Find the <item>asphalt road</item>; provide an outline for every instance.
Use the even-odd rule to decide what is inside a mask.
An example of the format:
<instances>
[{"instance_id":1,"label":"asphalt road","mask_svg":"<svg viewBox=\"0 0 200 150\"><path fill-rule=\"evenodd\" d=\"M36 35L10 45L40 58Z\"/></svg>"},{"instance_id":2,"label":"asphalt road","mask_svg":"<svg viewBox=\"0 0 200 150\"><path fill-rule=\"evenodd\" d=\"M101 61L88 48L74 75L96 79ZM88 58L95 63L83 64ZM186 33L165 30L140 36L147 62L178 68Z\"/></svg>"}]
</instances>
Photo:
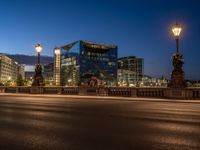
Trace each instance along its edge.
<instances>
[{"instance_id":1,"label":"asphalt road","mask_svg":"<svg viewBox=\"0 0 200 150\"><path fill-rule=\"evenodd\" d=\"M200 150L200 103L159 102L139 101L100 100L90 99L55 98L39 97L26 97L0 96L0 150L12 150L16 149L23 150L144 150Z\"/></svg>"}]
</instances>

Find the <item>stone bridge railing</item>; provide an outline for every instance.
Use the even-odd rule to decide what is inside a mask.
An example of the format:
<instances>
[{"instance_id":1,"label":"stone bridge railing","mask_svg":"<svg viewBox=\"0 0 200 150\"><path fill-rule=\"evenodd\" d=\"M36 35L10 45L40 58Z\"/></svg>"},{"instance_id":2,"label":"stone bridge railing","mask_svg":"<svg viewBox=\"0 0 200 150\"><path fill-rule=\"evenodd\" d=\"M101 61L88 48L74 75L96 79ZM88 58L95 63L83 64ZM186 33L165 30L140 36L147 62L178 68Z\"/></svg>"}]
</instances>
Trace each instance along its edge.
<instances>
[{"instance_id":1,"label":"stone bridge railing","mask_svg":"<svg viewBox=\"0 0 200 150\"><path fill-rule=\"evenodd\" d=\"M119 87L100 87L96 88L90 87L64 87L60 86L52 87L26 87L22 86L18 87L12 87L0 86L0 92L3 93L13 93L34 94L52 94L73 95L83 95L104 96L110 96L131 97L140 97L159 98L180 99L199 99L200 101L200 88L187 88L181 89L161 88L139 88Z\"/></svg>"}]
</instances>

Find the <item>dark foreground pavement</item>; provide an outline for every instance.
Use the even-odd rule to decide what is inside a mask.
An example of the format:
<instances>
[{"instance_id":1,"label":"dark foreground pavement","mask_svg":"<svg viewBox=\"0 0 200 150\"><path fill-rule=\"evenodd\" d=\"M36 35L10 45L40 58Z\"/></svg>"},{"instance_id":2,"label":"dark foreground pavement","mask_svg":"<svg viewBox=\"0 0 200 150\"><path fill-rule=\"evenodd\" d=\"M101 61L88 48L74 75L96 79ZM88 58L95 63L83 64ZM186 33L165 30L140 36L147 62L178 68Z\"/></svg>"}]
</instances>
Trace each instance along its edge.
<instances>
[{"instance_id":1,"label":"dark foreground pavement","mask_svg":"<svg viewBox=\"0 0 200 150\"><path fill-rule=\"evenodd\" d=\"M23 96L19 97L9 96L0 96L0 150L10 150L14 149L27 150L97 150L154 150L200 150L200 103L163 102L141 101L130 101L85 99L45 97L27 97Z\"/></svg>"}]
</instances>

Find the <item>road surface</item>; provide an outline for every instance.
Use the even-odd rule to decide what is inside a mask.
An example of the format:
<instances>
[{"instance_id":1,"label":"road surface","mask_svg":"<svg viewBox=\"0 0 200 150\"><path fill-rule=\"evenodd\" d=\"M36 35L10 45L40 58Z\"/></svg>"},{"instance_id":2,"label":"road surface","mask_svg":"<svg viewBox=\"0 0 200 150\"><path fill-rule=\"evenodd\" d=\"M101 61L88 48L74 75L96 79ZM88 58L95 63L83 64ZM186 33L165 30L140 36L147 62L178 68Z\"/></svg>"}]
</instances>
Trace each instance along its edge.
<instances>
[{"instance_id":1,"label":"road surface","mask_svg":"<svg viewBox=\"0 0 200 150\"><path fill-rule=\"evenodd\" d=\"M41 97L25 96L0 96L0 150L13 150L17 149L22 150L144 150L200 150L200 103L194 103L151 101L104 100L72 98Z\"/></svg>"}]
</instances>

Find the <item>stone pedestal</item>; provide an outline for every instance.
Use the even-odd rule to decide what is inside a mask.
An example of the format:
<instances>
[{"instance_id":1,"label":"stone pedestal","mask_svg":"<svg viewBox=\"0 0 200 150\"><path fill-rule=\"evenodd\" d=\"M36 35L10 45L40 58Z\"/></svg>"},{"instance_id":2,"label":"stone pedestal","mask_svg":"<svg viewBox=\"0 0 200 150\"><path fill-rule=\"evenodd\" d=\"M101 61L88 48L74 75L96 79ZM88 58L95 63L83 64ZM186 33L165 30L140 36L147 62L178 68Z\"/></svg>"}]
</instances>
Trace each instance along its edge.
<instances>
[{"instance_id":1,"label":"stone pedestal","mask_svg":"<svg viewBox=\"0 0 200 150\"><path fill-rule=\"evenodd\" d=\"M43 87L33 86L32 88L31 86L30 93L33 94L43 94L44 92L44 88Z\"/></svg>"},{"instance_id":2,"label":"stone pedestal","mask_svg":"<svg viewBox=\"0 0 200 150\"><path fill-rule=\"evenodd\" d=\"M34 80L32 84L32 86L44 86L45 84L44 83L44 79L42 75L42 66L39 64L38 63L35 67L35 71Z\"/></svg>"},{"instance_id":3,"label":"stone pedestal","mask_svg":"<svg viewBox=\"0 0 200 150\"><path fill-rule=\"evenodd\" d=\"M82 86L79 88L79 95L85 95L92 96L96 96L98 93L97 89L98 91L98 88L96 87Z\"/></svg>"},{"instance_id":4,"label":"stone pedestal","mask_svg":"<svg viewBox=\"0 0 200 150\"><path fill-rule=\"evenodd\" d=\"M168 85L168 87L173 88L185 88L186 86L185 77L184 70L183 72L182 67L184 63L184 61L181 54L177 52L177 53L174 54L172 60L173 58L172 62L173 60L173 66L174 68L171 75L171 80Z\"/></svg>"},{"instance_id":5,"label":"stone pedestal","mask_svg":"<svg viewBox=\"0 0 200 150\"><path fill-rule=\"evenodd\" d=\"M0 87L0 93L5 93L5 87Z\"/></svg>"},{"instance_id":6,"label":"stone pedestal","mask_svg":"<svg viewBox=\"0 0 200 150\"><path fill-rule=\"evenodd\" d=\"M185 90L181 89L169 89L168 92L168 97L171 99L185 99Z\"/></svg>"},{"instance_id":7,"label":"stone pedestal","mask_svg":"<svg viewBox=\"0 0 200 150\"><path fill-rule=\"evenodd\" d=\"M103 87L99 87L101 88L98 88L98 93L97 91L98 95L99 96L108 96L108 92L107 88Z\"/></svg>"},{"instance_id":8,"label":"stone pedestal","mask_svg":"<svg viewBox=\"0 0 200 150\"><path fill-rule=\"evenodd\" d=\"M131 88L131 97L137 97L137 89L135 88Z\"/></svg>"},{"instance_id":9,"label":"stone pedestal","mask_svg":"<svg viewBox=\"0 0 200 150\"><path fill-rule=\"evenodd\" d=\"M57 94L62 94L63 92L62 87L57 87Z\"/></svg>"}]
</instances>

